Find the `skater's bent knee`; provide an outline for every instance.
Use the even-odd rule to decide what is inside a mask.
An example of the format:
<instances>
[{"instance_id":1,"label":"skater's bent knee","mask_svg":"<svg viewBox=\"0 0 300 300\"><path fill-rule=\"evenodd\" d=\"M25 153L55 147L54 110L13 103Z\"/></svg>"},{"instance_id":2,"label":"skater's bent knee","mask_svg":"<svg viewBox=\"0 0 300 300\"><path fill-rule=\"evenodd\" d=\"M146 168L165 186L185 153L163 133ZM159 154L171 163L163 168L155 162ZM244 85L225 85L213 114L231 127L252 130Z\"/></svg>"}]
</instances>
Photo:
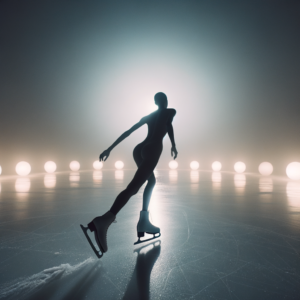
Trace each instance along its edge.
<instances>
[{"instance_id":1,"label":"skater's bent knee","mask_svg":"<svg viewBox=\"0 0 300 300\"><path fill-rule=\"evenodd\" d=\"M148 184L153 185L157 184L156 183L156 181L155 177L150 177L148 180Z\"/></svg>"}]
</instances>

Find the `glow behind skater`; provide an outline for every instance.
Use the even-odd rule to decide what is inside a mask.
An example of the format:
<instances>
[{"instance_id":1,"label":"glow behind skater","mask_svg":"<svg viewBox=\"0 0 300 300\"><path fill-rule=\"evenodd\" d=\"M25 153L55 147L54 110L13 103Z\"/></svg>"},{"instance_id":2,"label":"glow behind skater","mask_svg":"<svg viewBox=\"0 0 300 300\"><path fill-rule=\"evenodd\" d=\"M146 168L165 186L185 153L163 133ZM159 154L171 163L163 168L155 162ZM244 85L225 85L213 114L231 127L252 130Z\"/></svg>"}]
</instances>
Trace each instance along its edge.
<instances>
[{"instance_id":1,"label":"glow behind skater","mask_svg":"<svg viewBox=\"0 0 300 300\"><path fill-rule=\"evenodd\" d=\"M150 240L150 239L140 241L140 237L144 237L144 233L152 233L154 238L160 237L160 229L151 224L149 220L149 215L148 208L151 196L156 180L153 172L158 162L163 149L163 137L168 133L172 145L171 154L175 160L178 154L175 143L172 122L176 113L176 109L167 109L168 103L166 95L160 92L154 96L155 104L158 106L158 110L144 117L127 131L122 134L111 146L100 155L99 160L104 162L109 157L111 150L133 132L145 124L148 124L148 134L145 140L134 148L133 156L138 168L132 180L124 191L119 194L115 200L110 210L102 216L94 218L88 225L88 227L81 226L82 229L96 255L100 258L107 249L107 241L106 236L108 228L115 219L117 214L133 195L135 195L143 184L148 181L143 194L143 208L140 214L140 219L137 226L138 241L134 244ZM102 253L101 256L95 248L87 233L88 229L95 234L95 239ZM159 234L158 237L154 234Z\"/></svg>"}]
</instances>

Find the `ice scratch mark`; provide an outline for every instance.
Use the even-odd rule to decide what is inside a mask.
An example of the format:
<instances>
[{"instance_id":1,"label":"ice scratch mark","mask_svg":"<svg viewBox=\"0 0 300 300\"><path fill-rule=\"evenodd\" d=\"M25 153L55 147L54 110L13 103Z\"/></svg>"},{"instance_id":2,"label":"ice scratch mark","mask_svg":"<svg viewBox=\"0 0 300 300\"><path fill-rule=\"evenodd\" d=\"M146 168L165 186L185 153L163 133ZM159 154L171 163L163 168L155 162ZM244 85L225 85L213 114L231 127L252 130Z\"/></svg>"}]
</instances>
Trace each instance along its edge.
<instances>
[{"instance_id":1,"label":"ice scratch mark","mask_svg":"<svg viewBox=\"0 0 300 300\"><path fill-rule=\"evenodd\" d=\"M26 296L33 291L40 288L44 285L54 281L72 274L76 272L91 263L95 261L95 259L89 258L84 261L80 263L73 266L69 264L62 264L59 266L50 268L26 278L22 278L0 285L0 299L11 296L17 297L18 296L21 298Z\"/></svg>"},{"instance_id":2,"label":"ice scratch mark","mask_svg":"<svg viewBox=\"0 0 300 300\"><path fill-rule=\"evenodd\" d=\"M186 242L188 242L189 239L191 234L190 232L190 228L186 212L184 211L182 212L185 218L185 219L187 226L187 231L188 235L187 233L187 239L179 246L183 246Z\"/></svg>"}]
</instances>

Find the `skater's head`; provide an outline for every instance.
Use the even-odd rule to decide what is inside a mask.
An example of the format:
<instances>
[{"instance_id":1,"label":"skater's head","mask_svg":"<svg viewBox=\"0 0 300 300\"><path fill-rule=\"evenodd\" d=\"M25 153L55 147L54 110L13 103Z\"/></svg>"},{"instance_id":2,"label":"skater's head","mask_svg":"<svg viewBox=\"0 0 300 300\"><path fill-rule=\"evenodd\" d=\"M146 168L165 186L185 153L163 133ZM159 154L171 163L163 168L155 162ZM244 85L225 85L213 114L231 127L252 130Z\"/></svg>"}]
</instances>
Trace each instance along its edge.
<instances>
[{"instance_id":1,"label":"skater's head","mask_svg":"<svg viewBox=\"0 0 300 300\"><path fill-rule=\"evenodd\" d=\"M159 108L167 108L168 104L167 96L164 93L160 92L156 94L155 95L154 97L155 103Z\"/></svg>"}]
</instances>

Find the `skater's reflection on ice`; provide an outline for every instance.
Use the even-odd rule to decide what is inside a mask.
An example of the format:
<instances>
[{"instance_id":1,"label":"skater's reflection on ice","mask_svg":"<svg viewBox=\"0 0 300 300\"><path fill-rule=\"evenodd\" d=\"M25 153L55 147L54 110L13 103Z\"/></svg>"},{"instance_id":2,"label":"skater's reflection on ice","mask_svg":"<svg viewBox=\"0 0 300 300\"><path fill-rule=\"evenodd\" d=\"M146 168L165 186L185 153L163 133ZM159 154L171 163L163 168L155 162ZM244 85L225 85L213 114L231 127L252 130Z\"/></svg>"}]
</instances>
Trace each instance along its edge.
<instances>
[{"instance_id":1,"label":"skater's reflection on ice","mask_svg":"<svg viewBox=\"0 0 300 300\"><path fill-rule=\"evenodd\" d=\"M150 278L153 267L160 254L161 248L161 242L159 239L158 241L148 244L133 251L138 253L137 258L136 265L134 270L130 281L128 285L125 293L123 297L123 300L141 299L146 300L150 299L150 293L149 289L150 285Z\"/></svg>"}]
</instances>

